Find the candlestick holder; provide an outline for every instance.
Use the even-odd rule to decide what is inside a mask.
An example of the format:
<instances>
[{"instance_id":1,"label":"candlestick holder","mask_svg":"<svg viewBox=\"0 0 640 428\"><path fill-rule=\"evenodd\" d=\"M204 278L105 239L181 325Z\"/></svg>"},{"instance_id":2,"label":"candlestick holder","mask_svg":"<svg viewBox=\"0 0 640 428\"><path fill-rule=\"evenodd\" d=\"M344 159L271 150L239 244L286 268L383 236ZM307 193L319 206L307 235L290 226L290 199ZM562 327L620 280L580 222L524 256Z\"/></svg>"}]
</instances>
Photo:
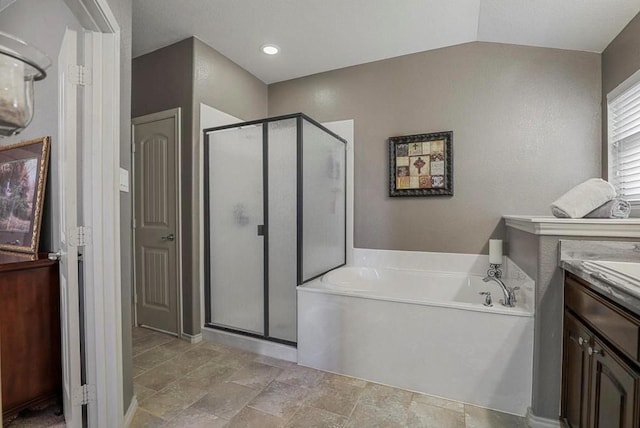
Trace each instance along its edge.
<instances>
[{"instance_id":1,"label":"candlestick holder","mask_svg":"<svg viewBox=\"0 0 640 428\"><path fill-rule=\"evenodd\" d=\"M492 278L501 279L503 273L501 268L502 264L496 264L490 263L490 268L487 272L488 277Z\"/></svg>"}]
</instances>

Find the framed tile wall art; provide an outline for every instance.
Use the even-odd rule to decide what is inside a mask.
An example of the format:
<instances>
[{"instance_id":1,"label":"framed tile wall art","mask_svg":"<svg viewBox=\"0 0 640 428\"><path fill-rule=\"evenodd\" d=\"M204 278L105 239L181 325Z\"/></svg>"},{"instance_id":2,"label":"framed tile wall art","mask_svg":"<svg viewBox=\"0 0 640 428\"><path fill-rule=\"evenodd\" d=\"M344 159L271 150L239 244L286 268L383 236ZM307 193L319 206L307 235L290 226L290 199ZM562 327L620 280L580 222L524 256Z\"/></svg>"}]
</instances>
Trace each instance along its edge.
<instances>
[{"instance_id":1,"label":"framed tile wall art","mask_svg":"<svg viewBox=\"0 0 640 428\"><path fill-rule=\"evenodd\" d=\"M453 137L453 131L393 137L389 138L389 196L393 197L400 196L428 196L453 195L453 153L452 149Z\"/></svg>"}]
</instances>

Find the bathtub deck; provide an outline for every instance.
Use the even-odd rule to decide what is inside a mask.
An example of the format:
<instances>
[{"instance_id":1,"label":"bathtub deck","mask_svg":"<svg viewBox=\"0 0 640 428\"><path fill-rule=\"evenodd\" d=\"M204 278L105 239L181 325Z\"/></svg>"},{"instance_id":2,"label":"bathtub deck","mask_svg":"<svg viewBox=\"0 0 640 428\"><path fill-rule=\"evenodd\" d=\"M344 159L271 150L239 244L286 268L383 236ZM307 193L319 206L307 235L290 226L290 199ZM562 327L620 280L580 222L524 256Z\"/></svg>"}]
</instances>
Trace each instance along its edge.
<instances>
[{"instance_id":1,"label":"bathtub deck","mask_svg":"<svg viewBox=\"0 0 640 428\"><path fill-rule=\"evenodd\" d=\"M257 428L280 427L344 427L357 428L373 426L404 427L435 426L445 428L525 428L524 418L464 404L312 369L207 342L192 344L138 327L134 331L134 387L140 405L131 427L253 427Z\"/></svg>"}]
</instances>

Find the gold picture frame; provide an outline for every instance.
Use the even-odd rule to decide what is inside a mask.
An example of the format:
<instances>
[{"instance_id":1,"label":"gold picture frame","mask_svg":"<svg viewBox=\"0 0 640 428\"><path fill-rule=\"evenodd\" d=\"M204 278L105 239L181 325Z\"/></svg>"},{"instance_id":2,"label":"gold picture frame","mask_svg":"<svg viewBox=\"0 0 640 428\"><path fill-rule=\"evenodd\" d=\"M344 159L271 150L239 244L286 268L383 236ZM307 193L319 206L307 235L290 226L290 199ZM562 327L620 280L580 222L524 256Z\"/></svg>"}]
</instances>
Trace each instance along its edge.
<instances>
[{"instance_id":1,"label":"gold picture frame","mask_svg":"<svg viewBox=\"0 0 640 428\"><path fill-rule=\"evenodd\" d=\"M0 250L4 250L34 254L38 252L44 198L50 152L50 136L22 142L12 145L0 147Z\"/></svg>"},{"instance_id":2,"label":"gold picture frame","mask_svg":"<svg viewBox=\"0 0 640 428\"><path fill-rule=\"evenodd\" d=\"M389 197L441 196L453 196L453 131L440 132L394 137L389 138Z\"/></svg>"}]
</instances>

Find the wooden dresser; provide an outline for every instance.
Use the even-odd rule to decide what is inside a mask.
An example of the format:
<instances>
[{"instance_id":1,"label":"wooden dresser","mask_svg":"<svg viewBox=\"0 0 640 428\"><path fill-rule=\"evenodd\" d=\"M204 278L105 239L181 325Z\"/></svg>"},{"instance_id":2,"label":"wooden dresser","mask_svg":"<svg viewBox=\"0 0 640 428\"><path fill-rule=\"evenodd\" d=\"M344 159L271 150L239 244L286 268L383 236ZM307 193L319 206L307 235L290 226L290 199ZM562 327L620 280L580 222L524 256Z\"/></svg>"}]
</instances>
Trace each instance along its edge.
<instances>
[{"instance_id":1,"label":"wooden dresser","mask_svg":"<svg viewBox=\"0 0 640 428\"><path fill-rule=\"evenodd\" d=\"M34 256L0 252L0 351L2 415L5 420L22 410L60 396L61 386L60 324L58 262L48 260L46 254Z\"/></svg>"}]
</instances>

